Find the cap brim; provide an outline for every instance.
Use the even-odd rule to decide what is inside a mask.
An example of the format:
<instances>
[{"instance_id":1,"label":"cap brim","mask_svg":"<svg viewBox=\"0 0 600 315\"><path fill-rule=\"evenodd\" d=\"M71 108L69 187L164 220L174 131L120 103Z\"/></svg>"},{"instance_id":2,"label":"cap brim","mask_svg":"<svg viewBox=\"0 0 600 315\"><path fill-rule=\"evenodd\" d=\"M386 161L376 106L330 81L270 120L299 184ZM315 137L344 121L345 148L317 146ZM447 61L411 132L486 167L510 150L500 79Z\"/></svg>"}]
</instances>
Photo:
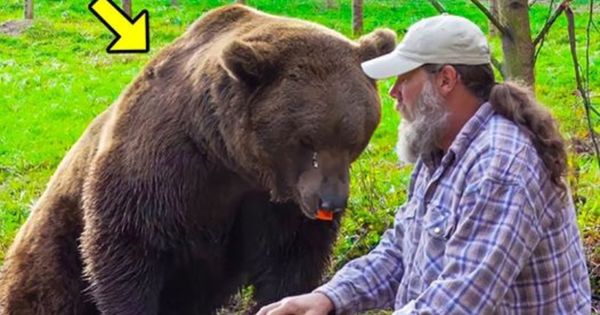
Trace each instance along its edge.
<instances>
[{"instance_id":1,"label":"cap brim","mask_svg":"<svg viewBox=\"0 0 600 315\"><path fill-rule=\"evenodd\" d=\"M383 79L404 74L413 70L423 65L423 63L412 61L405 58L400 55L395 51L392 52L362 63L361 66L365 74L374 79Z\"/></svg>"}]
</instances>

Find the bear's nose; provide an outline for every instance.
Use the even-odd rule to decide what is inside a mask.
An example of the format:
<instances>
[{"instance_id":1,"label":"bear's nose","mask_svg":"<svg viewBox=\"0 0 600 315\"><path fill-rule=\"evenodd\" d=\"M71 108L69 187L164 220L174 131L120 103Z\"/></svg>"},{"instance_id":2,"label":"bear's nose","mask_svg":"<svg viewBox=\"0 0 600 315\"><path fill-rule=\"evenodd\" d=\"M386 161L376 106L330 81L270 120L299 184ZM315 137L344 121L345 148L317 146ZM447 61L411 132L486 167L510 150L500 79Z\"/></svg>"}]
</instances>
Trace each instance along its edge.
<instances>
[{"instance_id":1,"label":"bear's nose","mask_svg":"<svg viewBox=\"0 0 600 315\"><path fill-rule=\"evenodd\" d=\"M340 196L323 196L320 203L320 208L322 209L331 211L336 212L340 212L346 208L347 198Z\"/></svg>"}]
</instances>

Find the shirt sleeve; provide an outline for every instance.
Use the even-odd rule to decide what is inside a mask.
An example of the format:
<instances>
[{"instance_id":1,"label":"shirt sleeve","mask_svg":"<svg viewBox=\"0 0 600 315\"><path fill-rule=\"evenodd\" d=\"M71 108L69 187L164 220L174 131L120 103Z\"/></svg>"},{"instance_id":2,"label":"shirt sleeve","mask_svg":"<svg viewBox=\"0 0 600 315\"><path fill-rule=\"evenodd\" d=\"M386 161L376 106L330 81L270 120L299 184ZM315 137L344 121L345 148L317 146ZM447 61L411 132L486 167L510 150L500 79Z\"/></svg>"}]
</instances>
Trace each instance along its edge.
<instances>
[{"instance_id":1,"label":"shirt sleeve","mask_svg":"<svg viewBox=\"0 0 600 315\"><path fill-rule=\"evenodd\" d=\"M526 189L516 184L502 183L489 179L481 181L466 191L462 199L456 229L447 242L444 258L444 269L438 278L414 300L410 301L401 309L396 311L394 315L412 314L492 314L496 305L503 297L522 269L540 240L542 234L539 227L539 219L529 200Z\"/></svg>"},{"instance_id":2,"label":"shirt sleeve","mask_svg":"<svg viewBox=\"0 0 600 315\"><path fill-rule=\"evenodd\" d=\"M401 206L397 212L393 228L386 230L379 244L368 254L351 261L338 271L330 281L313 291L322 293L329 297L335 306L336 314L352 313L375 308L392 308L398 287L404 271L401 246L403 237L403 229L400 221L400 217L404 210L405 206Z\"/></svg>"}]
</instances>

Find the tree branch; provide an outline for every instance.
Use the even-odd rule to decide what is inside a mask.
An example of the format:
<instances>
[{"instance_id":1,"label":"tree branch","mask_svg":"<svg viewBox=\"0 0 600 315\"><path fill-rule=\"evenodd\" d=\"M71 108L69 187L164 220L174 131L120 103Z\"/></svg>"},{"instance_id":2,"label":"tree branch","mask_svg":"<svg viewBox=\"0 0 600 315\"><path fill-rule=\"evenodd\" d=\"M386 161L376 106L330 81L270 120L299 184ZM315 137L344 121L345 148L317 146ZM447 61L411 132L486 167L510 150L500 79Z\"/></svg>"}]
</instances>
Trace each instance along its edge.
<instances>
[{"instance_id":1,"label":"tree branch","mask_svg":"<svg viewBox=\"0 0 600 315\"><path fill-rule=\"evenodd\" d=\"M558 7L555 11L551 18L548 20L540 32L536 37L533 42L533 46L536 47L541 40L545 37L551 27L554 23L558 17L565 9L565 7L569 5L570 0L564 0Z\"/></svg>"},{"instance_id":2,"label":"tree branch","mask_svg":"<svg viewBox=\"0 0 600 315\"><path fill-rule=\"evenodd\" d=\"M432 5L440 14L447 13L447 11L444 7L439 1L435 0L429 0L429 1Z\"/></svg>"},{"instance_id":3,"label":"tree branch","mask_svg":"<svg viewBox=\"0 0 600 315\"><path fill-rule=\"evenodd\" d=\"M502 35L511 37L509 32L506 28L479 0L471 0L471 2L477 6L487 17L501 33Z\"/></svg>"},{"instance_id":4,"label":"tree branch","mask_svg":"<svg viewBox=\"0 0 600 315\"><path fill-rule=\"evenodd\" d=\"M503 69L503 65L498 59L493 56L491 56L491 61L494 67L498 70L501 75L503 80L506 80L506 76Z\"/></svg>"},{"instance_id":5,"label":"tree branch","mask_svg":"<svg viewBox=\"0 0 600 315\"><path fill-rule=\"evenodd\" d=\"M528 3L529 8L530 8L538 1L536 0L529 0Z\"/></svg>"},{"instance_id":6,"label":"tree branch","mask_svg":"<svg viewBox=\"0 0 600 315\"><path fill-rule=\"evenodd\" d=\"M546 38L546 36L545 36L543 37L542 37L537 45L533 45L533 40L532 43L533 46L535 51L533 60L534 64L534 67L537 62L538 56L542 49ZM548 11L546 19L543 25L547 25L552 15L554 6L554 1L556 0L551 0L549 5L548 6Z\"/></svg>"},{"instance_id":7,"label":"tree branch","mask_svg":"<svg viewBox=\"0 0 600 315\"><path fill-rule=\"evenodd\" d=\"M570 47L574 65L575 73L577 84L577 89L583 101L586 114L587 118L588 127L591 137L597 159L599 165L600 167L600 150L598 149L598 145L596 141L595 134L592 124L590 114L590 110L591 106L588 93L587 92L583 85L578 61L576 51L575 25L573 12L570 6L565 6L565 14L567 18L568 24L568 30Z\"/></svg>"},{"instance_id":8,"label":"tree branch","mask_svg":"<svg viewBox=\"0 0 600 315\"><path fill-rule=\"evenodd\" d=\"M598 112L591 101L591 95L589 94L591 90L590 85L590 53L591 29L593 25L593 20L594 0L590 0L589 14L588 23L586 29L586 91L588 91L588 97L590 100L590 110L596 114L596 115L600 116L600 112Z\"/></svg>"},{"instance_id":9,"label":"tree branch","mask_svg":"<svg viewBox=\"0 0 600 315\"><path fill-rule=\"evenodd\" d=\"M589 93L590 89L590 76L589 67L590 59L589 55L590 41L590 33L592 24L593 10L594 0L590 0L589 15L588 21L586 29L586 89Z\"/></svg>"}]
</instances>

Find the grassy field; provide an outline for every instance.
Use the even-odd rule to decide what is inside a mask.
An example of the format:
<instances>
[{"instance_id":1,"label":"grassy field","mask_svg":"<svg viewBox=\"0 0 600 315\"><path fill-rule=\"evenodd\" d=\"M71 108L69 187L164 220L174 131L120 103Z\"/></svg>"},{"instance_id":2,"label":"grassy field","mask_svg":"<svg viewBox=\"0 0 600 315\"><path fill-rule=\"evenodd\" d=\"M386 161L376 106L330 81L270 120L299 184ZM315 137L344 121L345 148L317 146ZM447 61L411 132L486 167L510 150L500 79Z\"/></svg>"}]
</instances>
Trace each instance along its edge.
<instances>
[{"instance_id":1,"label":"grassy field","mask_svg":"<svg viewBox=\"0 0 600 315\"><path fill-rule=\"evenodd\" d=\"M88 10L86 1L36 0L35 23L19 37L0 34L0 261L20 225L27 217L30 206L38 198L57 165L91 120L114 100L151 57L185 30L188 25L207 10L230 2L207 0L180 0L178 8L171 6L169 0L134 0L134 13L148 8L151 18L151 50L149 54L125 55L107 55L104 50L114 37ZM538 58L536 73L536 92L539 99L550 108L559 121L562 133L570 144L570 181L577 205L579 225L583 235L598 276L600 260L600 169L589 148L589 139L582 102L576 97L574 73L569 49L565 17L560 17L550 33ZM334 256L332 270L338 268L350 259L366 252L377 242L382 231L391 224L395 209L403 203L411 169L397 167L393 151L398 118L386 93L392 82L383 80L379 85L383 98L383 120L367 150L353 166L351 200ZM247 0L249 4L267 12L301 18L317 22L351 36L351 8L348 0L328 9L324 0L274 1ZM366 32L378 27L392 27L401 37L409 25L421 18L437 14L428 1L386 0L382 1L365 1L364 11ZM590 32L590 85L595 91L593 102L600 104L600 31L596 28ZM445 0L449 12L466 16L487 30L486 18L467 1ZM588 17L585 0L574 1L580 58L585 56L585 30ZM0 6L0 23L22 18L22 0L4 0ZM547 0L531 8L531 22L534 35L543 27L548 11ZM492 39L493 50L501 60L499 39ZM598 278L593 278L596 294L600 294ZM596 131L600 131L600 118L593 121ZM596 25L600 26L600 16L596 16Z\"/></svg>"}]
</instances>

